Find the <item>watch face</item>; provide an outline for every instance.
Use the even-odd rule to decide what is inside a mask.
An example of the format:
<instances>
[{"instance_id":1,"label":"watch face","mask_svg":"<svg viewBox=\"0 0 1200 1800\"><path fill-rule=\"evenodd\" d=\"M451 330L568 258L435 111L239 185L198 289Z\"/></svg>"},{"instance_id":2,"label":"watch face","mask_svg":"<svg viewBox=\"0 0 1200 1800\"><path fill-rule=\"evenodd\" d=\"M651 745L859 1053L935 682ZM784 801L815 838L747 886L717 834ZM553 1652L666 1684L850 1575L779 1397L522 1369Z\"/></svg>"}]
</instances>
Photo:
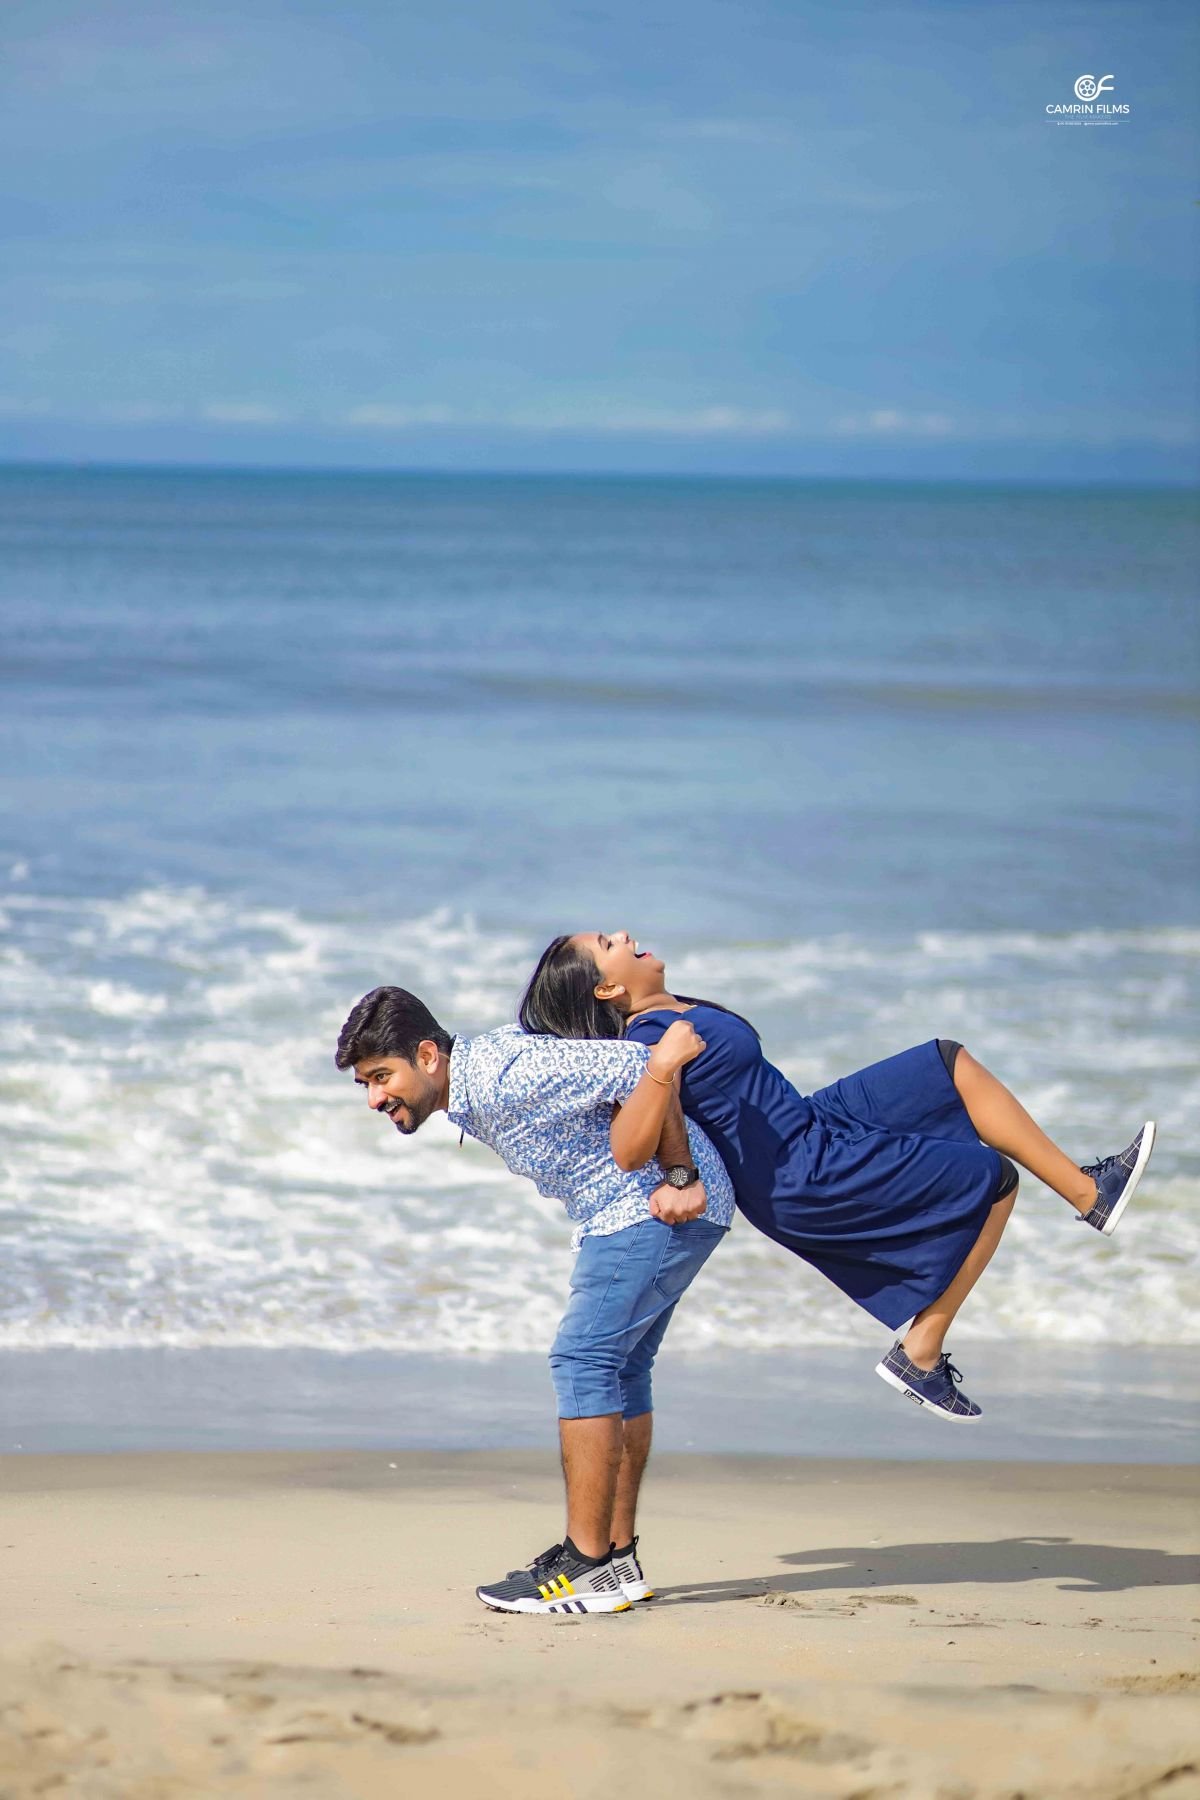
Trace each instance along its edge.
<instances>
[{"instance_id":1,"label":"watch face","mask_svg":"<svg viewBox=\"0 0 1200 1800\"><path fill-rule=\"evenodd\" d=\"M683 1189L690 1185L692 1179L690 1171L681 1166L674 1166L666 1171L665 1178L667 1183L678 1189Z\"/></svg>"}]
</instances>

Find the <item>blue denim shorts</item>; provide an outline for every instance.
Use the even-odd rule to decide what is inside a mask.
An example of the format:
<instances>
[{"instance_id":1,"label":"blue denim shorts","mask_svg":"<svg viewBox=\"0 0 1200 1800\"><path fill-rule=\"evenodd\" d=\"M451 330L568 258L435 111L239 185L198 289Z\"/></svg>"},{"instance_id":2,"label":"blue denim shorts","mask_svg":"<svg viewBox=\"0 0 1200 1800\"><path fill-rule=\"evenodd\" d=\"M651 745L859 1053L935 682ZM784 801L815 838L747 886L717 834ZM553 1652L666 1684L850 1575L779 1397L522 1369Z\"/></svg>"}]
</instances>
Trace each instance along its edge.
<instances>
[{"instance_id":1,"label":"blue denim shorts","mask_svg":"<svg viewBox=\"0 0 1200 1800\"><path fill-rule=\"evenodd\" d=\"M569 1301L549 1356L560 1418L577 1418L619 1413L628 1418L652 1411L651 1368L677 1303L728 1229L701 1218L672 1226L650 1217L610 1235L585 1237L574 1264Z\"/></svg>"}]
</instances>

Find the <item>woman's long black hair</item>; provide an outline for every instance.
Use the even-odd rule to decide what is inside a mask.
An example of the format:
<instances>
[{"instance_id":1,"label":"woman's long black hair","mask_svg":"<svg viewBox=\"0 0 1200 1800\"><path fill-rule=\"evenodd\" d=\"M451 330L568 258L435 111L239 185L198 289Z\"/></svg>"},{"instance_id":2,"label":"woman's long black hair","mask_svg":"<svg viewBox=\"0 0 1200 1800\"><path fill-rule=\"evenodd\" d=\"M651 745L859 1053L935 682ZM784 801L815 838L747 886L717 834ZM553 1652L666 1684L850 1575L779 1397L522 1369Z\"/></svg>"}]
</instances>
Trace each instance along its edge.
<instances>
[{"instance_id":1,"label":"woman's long black hair","mask_svg":"<svg viewBox=\"0 0 1200 1800\"><path fill-rule=\"evenodd\" d=\"M540 958L525 991L518 1012L519 1023L527 1033L579 1039L618 1038L624 1034L625 1015L612 1003L598 999L593 989L603 978L590 953L577 945L571 935L561 935L553 939ZM686 1005L705 1005L739 1019L759 1035L749 1020L718 1003L677 995Z\"/></svg>"}]
</instances>

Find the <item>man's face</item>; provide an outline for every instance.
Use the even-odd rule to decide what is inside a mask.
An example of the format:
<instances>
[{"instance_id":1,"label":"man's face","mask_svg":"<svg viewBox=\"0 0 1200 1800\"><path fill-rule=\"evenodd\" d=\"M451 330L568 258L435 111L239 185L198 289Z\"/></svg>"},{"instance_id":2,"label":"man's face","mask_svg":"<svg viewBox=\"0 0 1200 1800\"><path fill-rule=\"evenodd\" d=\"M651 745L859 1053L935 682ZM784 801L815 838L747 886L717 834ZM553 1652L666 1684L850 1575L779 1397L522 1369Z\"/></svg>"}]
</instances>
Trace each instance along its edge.
<instances>
[{"instance_id":1,"label":"man's face","mask_svg":"<svg viewBox=\"0 0 1200 1800\"><path fill-rule=\"evenodd\" d=\"M372 1109L387 1115L401 1134L409 1135L416 1131L443 1101L445 1082L440 1078L442 1058L437 1046L431 1042L424 1042L418 1046L415 1064L397 1056L368 1058L354 1065L356 1084L365 1087L368 1103Z\"/></svg>"}]
</instances>

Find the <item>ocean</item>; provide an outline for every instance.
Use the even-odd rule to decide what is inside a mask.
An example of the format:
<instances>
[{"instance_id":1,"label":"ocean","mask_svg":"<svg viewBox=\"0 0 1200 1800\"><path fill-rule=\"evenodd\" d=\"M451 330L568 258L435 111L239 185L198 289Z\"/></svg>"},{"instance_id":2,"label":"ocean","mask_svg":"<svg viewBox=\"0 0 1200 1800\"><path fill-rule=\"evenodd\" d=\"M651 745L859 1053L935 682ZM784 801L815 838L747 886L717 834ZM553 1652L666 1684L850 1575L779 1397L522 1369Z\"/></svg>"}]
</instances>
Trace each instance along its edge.
<instances>
[{"instance_id":1,"label":"ocean","mask_svg":"<svg viewBox=\"0 0 1200 1800\"><path fill-rule=\"evenodd\" d=\"M408 1142L372 1116L331 1055L351 1003L380 981L412 986L450 1027L471 1032L509 1019L538 950L558 930L627 928L667 960L669 981L748 1013L773 1057L804 1090L932 1035L964 1040L1081 1162L1120 1148L1149 1114L1162 1132L1146 1184L1111 1244L1079 1231L1065 1206L1028 1178L997 1260L962 1313L955 1344L1164 1347L1200 1344L1200 989L1197 503L1188 493L856 484L11 468L0 472L0 1212L0 1349L11 1351L382 1353L443 1361L544 1351L560 1310L570 1258L562 1212L437 1118ZM841 1295L741 1223L672 1326L671 1348L690 1355L787 1354L838 1344L869 1355L879 1330Z\"/></svg>"}]
</instances>

